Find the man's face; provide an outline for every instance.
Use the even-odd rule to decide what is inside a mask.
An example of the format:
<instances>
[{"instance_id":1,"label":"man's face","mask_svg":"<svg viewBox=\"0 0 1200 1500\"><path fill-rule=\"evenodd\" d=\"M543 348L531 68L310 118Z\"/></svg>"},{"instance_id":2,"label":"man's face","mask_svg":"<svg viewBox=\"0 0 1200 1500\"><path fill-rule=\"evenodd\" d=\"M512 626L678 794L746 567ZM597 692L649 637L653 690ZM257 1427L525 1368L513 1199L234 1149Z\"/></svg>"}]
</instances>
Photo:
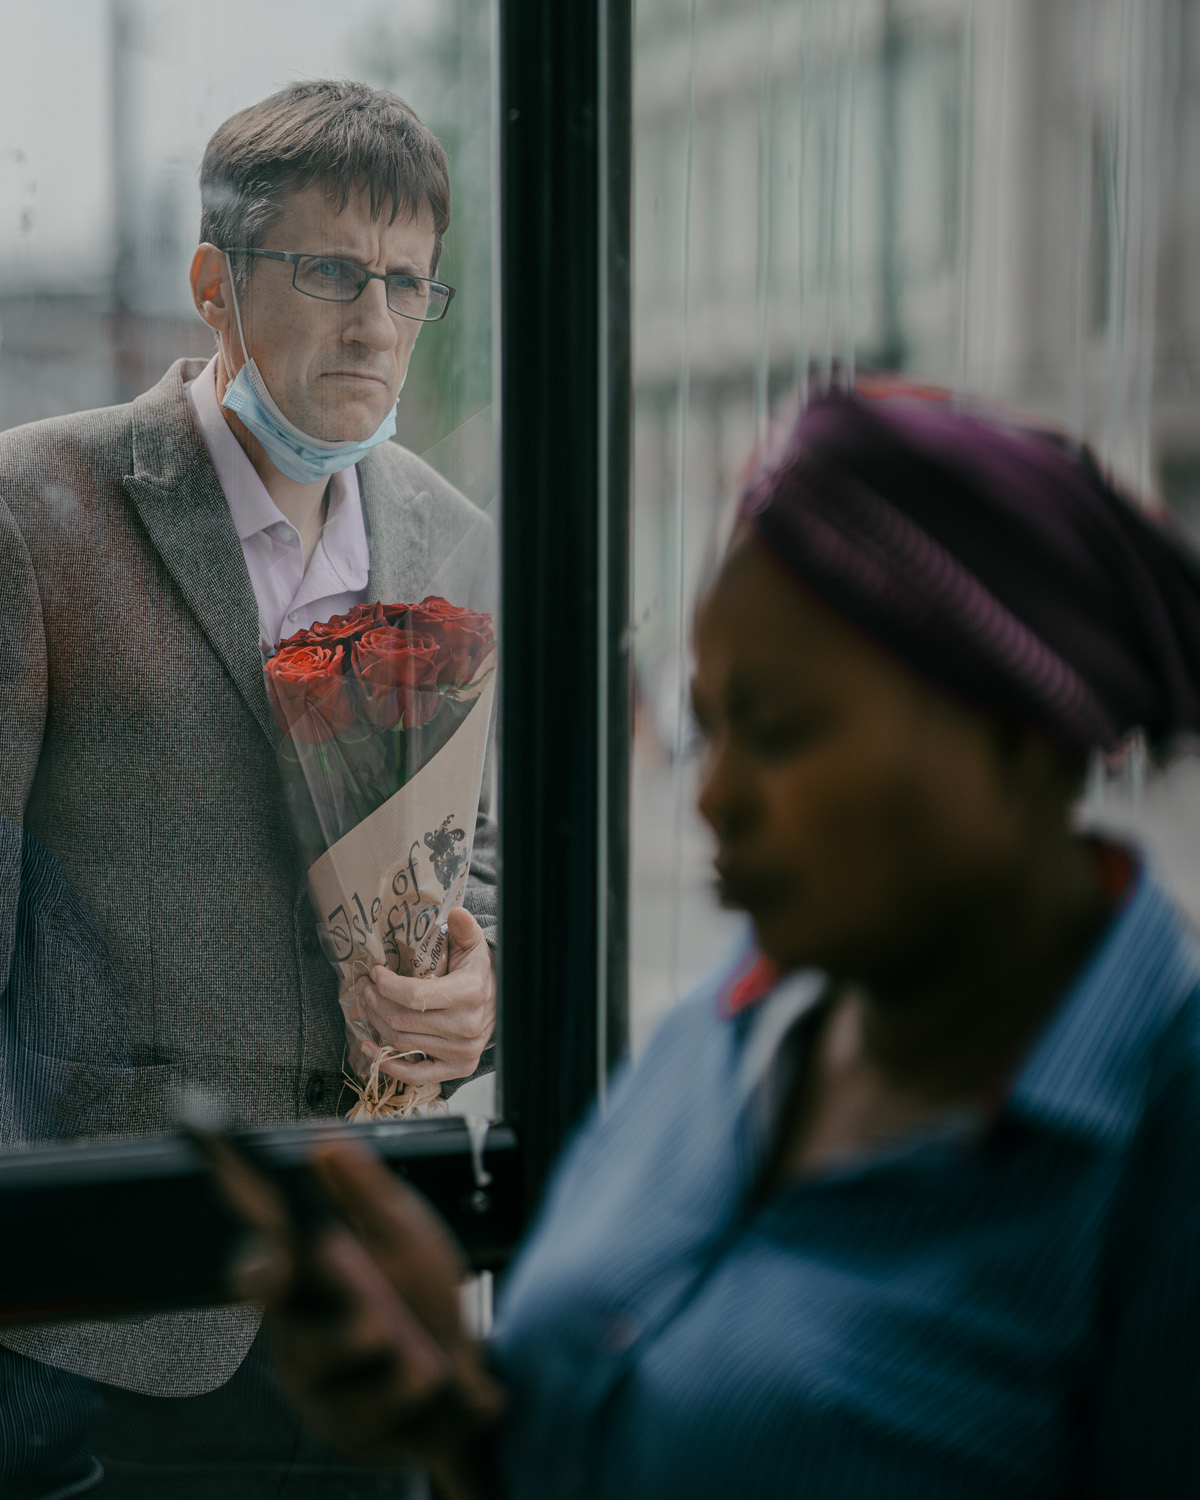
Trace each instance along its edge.
<instances>
[{"instance_id":1,"label":"man's face","mask_svg":"<svg viewBox=\"0 0 1200 1500\"><path fill-rule=\"evenodd\" d=\"M375 432L395 404L421 324L389 311L383 281L371 280L354 303L317 300L294 289L292 264L253 257L249 284L238 296L247 352L255 361L277 406L298 428L312 436L333 441L365 439ZM432 214L427 203L416 216L372 217L367 192L358 190L339 214L323 183L315 182L285 197L277 219L263 239L262 248L337 256L379 273L403 272L429 278L436 244ZM233 320L224 344L232 375L241 367L244 352Z\"/></svg>"}]
</instances>

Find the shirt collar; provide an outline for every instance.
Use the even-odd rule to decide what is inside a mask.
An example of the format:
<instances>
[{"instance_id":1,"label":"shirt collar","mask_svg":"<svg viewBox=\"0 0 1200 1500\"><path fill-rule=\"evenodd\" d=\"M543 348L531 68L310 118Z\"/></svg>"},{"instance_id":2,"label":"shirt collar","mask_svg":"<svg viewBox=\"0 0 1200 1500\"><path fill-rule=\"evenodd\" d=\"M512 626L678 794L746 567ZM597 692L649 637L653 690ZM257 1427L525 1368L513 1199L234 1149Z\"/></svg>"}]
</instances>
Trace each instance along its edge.
<instances>
[{"instance_id":1,"label":"shirt collar","mask_svg":"<svg viewBox=\"0 0 1200 1500\"><path fill-rule=\"evenodd\" d=\"M185 387L189 403L230 508L238 538L242 542L276 525L295 529L275 504L224 416L216 392L216 366L219 355L214 355L198 376ZM369 567L365 554L365 531L356 471L352 466L331 476L328 515L323 540L333 572L346 589L356 589L366 586Z\"/></svg>"},{"instance_id":2,"label":"shirt collar","mask_svg":"<svg viewBox=\"0 0 1200 1500\"><path fill-rule=\"evenodd\" d=\"M1186 923L1144 863L1140 863L1121 902L1078 975L1010 1085L994 1119L1009 1118L1119 1144L1130 1138L1143 1117L1146 1091L1161 1035L1194 994L1200 993L1200 955ZM748 951L720 991L720 1006L725 1017L741 1023L738 1093L744 1098L759 1084L772 1053L791 1026L820 1001L826 981L816 970L786 976L761 994L757 952ZM729 996L745 981L753 997L730 1018Z\"/></svg>"},{"instance_id":3,"label":"shirt collar","mask_svg":"<svg viewBox=\"0 0 1200 1500\"><path fill-rule=\"evenodd\" d=\"M1120 1144L1131 1136L1144 1114L1145 1095L1159 1040L1165 1029L1200 987L1200 958L1182 917L1143 864L1136 872L1130 890L1012 1084L999 1114Z\"/></svg>"},{"instance_id":4,"label":"shirt collar","mask_svg":"<svg viewBox=\"0 0 1200 1500\"><path fill-rule=\"evenodd\" d=\"M352 467L332 476L327 517L322 536L322 544L329 569L346 590L359 590L366 587L369 577L369 550L356 472Z\"/></svg>"},{"instance_id":5,"label":"shirt collar","mask_svg":"<svg viewBox=\"0 0 1200 1500\"><path fill-rule=\"evenodd\" d=\"M749 1014L749 1024L741 1046L734 1097L740 1107L759 1085L777 1058L782 1040L802 1017L812 1012L827 990L827 977L815 969L790 973L783 977L769 994Z\"/></svg>"}]
</instances>

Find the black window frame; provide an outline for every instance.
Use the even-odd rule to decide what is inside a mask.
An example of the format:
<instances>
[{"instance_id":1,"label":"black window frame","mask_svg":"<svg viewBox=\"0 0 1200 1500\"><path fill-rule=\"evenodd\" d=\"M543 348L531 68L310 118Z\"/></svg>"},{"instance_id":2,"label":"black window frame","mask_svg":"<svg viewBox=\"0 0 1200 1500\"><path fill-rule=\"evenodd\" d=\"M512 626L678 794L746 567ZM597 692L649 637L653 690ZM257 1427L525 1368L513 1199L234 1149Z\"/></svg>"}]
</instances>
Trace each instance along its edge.
<instances>
[{"instance_id":1,"label":"black window frame","mask_svg":"<svg viewBox=\"0 0 1200 1500\"><path fill-rule=\"evenodd\" d=\"M502 1266L534 1213L555 1156L627 1046L627 791L632 682L629 645L630 291L632 0L498 0L502 683L499 756L501 801L500 1122L491 1126L480 1161L461 1119L360 1127L393 1168L421 1188L456 1230L476 1267ZM198 1305L226 1299L228 1266L241 1234L218 1200L195 1148L179 1136L39 1147L0 1158L0 1275L0 1323ZM284 1176L297 1176L311 1147L337 1127L322 1123L247 1132L262 1160Z\"/></svg>"}]
</instances>

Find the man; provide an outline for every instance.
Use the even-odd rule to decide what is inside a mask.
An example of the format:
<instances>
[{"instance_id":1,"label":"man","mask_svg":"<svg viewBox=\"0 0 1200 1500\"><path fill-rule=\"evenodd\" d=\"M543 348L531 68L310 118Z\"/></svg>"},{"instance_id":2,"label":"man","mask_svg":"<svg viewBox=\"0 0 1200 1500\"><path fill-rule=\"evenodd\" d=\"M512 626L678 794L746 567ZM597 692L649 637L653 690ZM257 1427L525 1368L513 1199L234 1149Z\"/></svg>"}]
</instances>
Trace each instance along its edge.
<instances>
[{"instance_id":1,"label":"man","mask_svg":"<svg viewBox=\"0 0 1200 1500\"><path fill-rule=\"evenodd\" d=\"M246 1124L301 1120L335 1112L342 1087L345 1034L333 971L321 952L275 764L275 730L263 684L260 646L366 600L417 600L431 591L476 607L490 604L492 533L487 519L430 468L386 438L421 323L441 316L453 292L435 279L450 203L446 158L435 138L397 97L354 84L299 83L230 118L211 139L201 169L201 242L190 268L195 305L218 342L210 363L179 361L152 390L128 405L32 424L0 436L0 807L56 857L96 918L129 999L128 1069L93 1082L119 1092L130 1129L168 1129L181 1083L199 1084ZM29 1355L107 1383L99 1450L109 1469L104 1495L242 1494L202 1472L215 1453L227 1467L252 1451L266 1490L298 1439L262 1383L255 1316L239 1307L117 1325L83 1325L13 1334L5 1342ZM476 1070L494 1024L495 826L481 814L465 908L452 916L450 974L428 982L388 976L368 996L385 1042L426 1059L391 1066L410 1081L461 1079Z\"/></svg>"},{"instance_id":2,"label":"man","mask_svg":"<svg viewBox=\"0 0 1200 1500\"><path fill-rule=\"evenodd\" d=\"M0 814L0 1141L32 1142L61 1135L63 1094L69 1094L74 1128L92 1133L113 1129L108 1100L93 1092L90 1109L69 1086L81 1042L93 1068L128 1066L121 1046L129 1030L122 1022L126 999L93 919L55 861L15 823ZM95 1387L85 1379L0 1347L0 1494L11 1500L43 1500L87 1492L99 1482L102 1470L89 1449L89 1430L100 1402Z\"/></svg>"}]
</instances>

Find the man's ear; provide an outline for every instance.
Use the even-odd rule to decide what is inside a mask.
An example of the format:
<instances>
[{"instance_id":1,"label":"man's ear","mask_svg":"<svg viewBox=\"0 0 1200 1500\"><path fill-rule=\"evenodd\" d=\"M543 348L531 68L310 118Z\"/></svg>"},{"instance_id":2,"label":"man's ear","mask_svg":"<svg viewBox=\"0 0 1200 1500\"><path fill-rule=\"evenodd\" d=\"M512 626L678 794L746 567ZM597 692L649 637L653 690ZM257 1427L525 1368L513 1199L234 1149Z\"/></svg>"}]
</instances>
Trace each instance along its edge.
<instances>
[{"instance_id":1,"label":"man's ear","mask_svg":"<svg viewBox=\"0 0 1200 1500\"><path fill-rule=\"evenodd\" d=\"M229 297L228 266L224 252L211 243L206 242L199 245L192 258L189 275L194 304L200 316L215 332L225 335L229 333L233 315Z\"/></svg>"}]
</instances>

